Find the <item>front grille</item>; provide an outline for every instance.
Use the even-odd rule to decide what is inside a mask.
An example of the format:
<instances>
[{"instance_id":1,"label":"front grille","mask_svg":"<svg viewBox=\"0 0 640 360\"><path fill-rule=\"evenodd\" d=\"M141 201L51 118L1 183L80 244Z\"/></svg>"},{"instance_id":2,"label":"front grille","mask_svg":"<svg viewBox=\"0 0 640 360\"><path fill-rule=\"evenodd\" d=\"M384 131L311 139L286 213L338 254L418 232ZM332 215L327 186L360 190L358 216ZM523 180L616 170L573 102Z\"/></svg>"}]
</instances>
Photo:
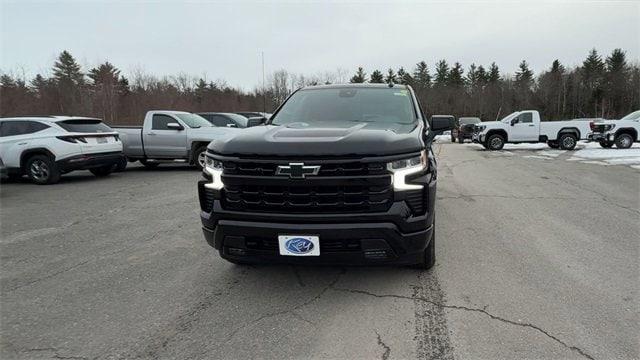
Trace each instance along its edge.
<instances>
[{"instance_id":1,"label":"front grille","mask_svg":"<svg viewBox=\"0 0 640 360\"><path fill-rule=\"evenodd\" d=\"M604 124L593 124L591 127L592 131L597 133L601 133L606 132L606 125Z\"/></svg>"},{"instance_id":2,"label":"front grille","mask_svg":"<svg viewBox=\"0 0 640 360\"><path fill-rule=\"evenodd\" d=\"M384 162L344 162L332 160L305 162L305 165L321 165L317 175L310 175L303 179L292 179L288 176L275 175L278 165L288 165L289 162L277 161L236 160L238 161L223 161L223 172L222 179L225 185L222 194L222 206L227 210L281 213L335 213L358 212L382 212L387 210L393 201L392 180Z\"/></svg>"},{"instance_id":3,"label":"front grille","mask_svg":"<svg viewBox=\"0 0 640 360\"><path fill-rule=\"evenodd\" d=\"M346 185L328 186L318 185L310 186L302 182L286 186L270 185L227 185L224 190L224 199L223 203L226 208L233 210L242 210L280 212L330 212L385 211L392 201L392 193L390 184L381 186L354 186Z\"/></svg>"},{"instance_id":4,"label":"front grille","mask_svg":"<svg viewBox=\"0 0 640 360\"><path fill-rule=\"evenodd\" d=\"M360 240L320 240L320 249L321 253L340 252L355 252L361 250L361 244ZM249 237L245 241L246 248L250 250L256 250L276 253L279 252L278 239L269 238Z\"/></svg>"}]
</instances>

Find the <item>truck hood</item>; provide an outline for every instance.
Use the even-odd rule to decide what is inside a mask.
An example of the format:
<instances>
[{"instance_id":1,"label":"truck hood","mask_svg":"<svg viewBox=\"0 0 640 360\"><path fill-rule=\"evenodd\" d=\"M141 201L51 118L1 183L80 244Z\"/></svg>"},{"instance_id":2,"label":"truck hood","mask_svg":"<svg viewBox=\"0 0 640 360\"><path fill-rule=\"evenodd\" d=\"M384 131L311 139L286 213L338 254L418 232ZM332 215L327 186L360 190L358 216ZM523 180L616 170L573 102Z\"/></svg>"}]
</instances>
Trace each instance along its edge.
<instances>
[{"instance_id":1,"label":"truck hood","mask_svg":"<svg viewBox=\"0 0 640 360\"><path fill-rule=\"evenodd\" d=\"M320 127L312 127L305 123L293 123L287 125L277 126L271 125L251 127L244 129L232 136L214 140L210 143L209 148L213 153L224 155L249 156L287 156L291 157L310 156L370 156L393 155L418 151L424 147L423 135L421 137L422 126L418 124L412 124L340 123L327 124Z\"/></svg>"},{"instance_id":2,"label":"truck hood","mask_svg":"<svg viewBox=\"0 0 640 360\"><path fill-rule=\"evenodd\" d=\"M485 126L485 130L492 129L502 128L503 129L507 127L507 124L504 123L500 121L489 121L487 122L483 122L476 125L481 126Z\"/></svg>"}]
</instances>

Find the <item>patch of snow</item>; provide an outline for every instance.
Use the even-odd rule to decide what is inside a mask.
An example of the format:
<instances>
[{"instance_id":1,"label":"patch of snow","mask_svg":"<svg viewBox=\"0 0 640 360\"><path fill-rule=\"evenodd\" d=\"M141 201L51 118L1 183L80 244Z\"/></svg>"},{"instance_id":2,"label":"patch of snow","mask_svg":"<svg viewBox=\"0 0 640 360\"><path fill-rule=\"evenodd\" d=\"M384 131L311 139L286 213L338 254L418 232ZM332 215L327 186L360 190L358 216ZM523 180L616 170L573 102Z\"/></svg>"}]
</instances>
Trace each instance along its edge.
<instances>
[{"instance_id":1,"label":"patch of snow","mask_svg":"<svg viewBox=\"0 0 640 360\"><path fill-rule=\"evenodd\" d=\"M536 153L540 155L541 156L550 157L554 158L566 152L565 150L543 150Z\"/></svg>"},{"instance_id":2,"label":"patch of snow","mask_svg":"<svg viewBox=\"0 0 640 360\"><path fill-rule=\"evenodd\" d=\"M526 155L522 157L524 158L537 159L549 160L553 158L550 157L537 155Z\"/></svg>"},{"instance_id":3,"label":"patch of snow","mask_svg":"<svg viewBox=\"0 0 640 360\"><path fill-rule=\"evenodd\" d=\"M547 149L549 148L547 144L545 143L521 143L519 144L505 144L503 148L505 150L534 150Z\"/></svg>"},{"instance_id":4,"label":"patch of snow","mask_svg":"<svg viewBox=\"0 0 640 360\"><path fill-rule=\"evenodd\" d=\"M630 149L619 149L615 148L606 149L601 147L598 143L593 142L582 145L580 149L573 152L572 156L568 161L580 161L584 163L604 165L636 165L640 164L640 144L634 144Z\"/></svg>"}]
</instances>

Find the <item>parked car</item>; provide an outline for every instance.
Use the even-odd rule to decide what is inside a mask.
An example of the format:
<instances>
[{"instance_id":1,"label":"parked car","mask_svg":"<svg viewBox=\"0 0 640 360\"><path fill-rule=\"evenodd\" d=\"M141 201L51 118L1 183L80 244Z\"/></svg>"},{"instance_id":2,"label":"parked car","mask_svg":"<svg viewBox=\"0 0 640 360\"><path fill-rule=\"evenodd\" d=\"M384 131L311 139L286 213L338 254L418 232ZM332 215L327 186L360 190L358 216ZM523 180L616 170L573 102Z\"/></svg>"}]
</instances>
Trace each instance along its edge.
<instances>
[{"instance_id":1,"label":"parked car","mask_svg":"<svg viewBox=\"0 0 640 360\"><path fill-rule=\"evenodd\" d=\"M349 84L307 87L294 92L276 112L265 126L252 127L222 141L214 140L209 144L206 156L205 180L199 182L198 187L204 236L223 258L235 263L266 262L373 264L412 264L428 270L435 263L435 226L436 160L431 146L435 135L452 128L454 122L449 118L433 118L428 125L411 87L403 85Z\"/></svg>"},{"instance_id":2,"label":"parked car","mask_svg":"<svg viewBox=\"0 0 640 360\"><path fill-rule=\"evenodd\" d=\"M248 118L257 117L262 117L266 119L269 119L272 115L271 113L261 112L237 112L235 113L244 116Z\"/></svg>"},{"instance_id":3,"label":"parked car","mask_svg":"<svg viewBox=\"0 0 640 360\"><path fill-rule=\"evenodd\" d=\"M117 133L99 119L92 118L61 116L41 116L34 117L0 118L0 154L9 177L20 177L26 174L35 184L52 184L58 182L61 175L76 170L89 170L96 176L106 176L111 173L116 163L122 159L122 144Z\"/></svg>"},{"instance_id":4,"label":"parked car","mask_svg":"<svg viewBox=\"0 0 640 360\"><path fill-rule=\"evenodd\" d=\"M433 120L440 121L452 121L453 123L453 128L455 128L459 125L458 124L455 117L451 115L432 115L430 119L430 121L435 121ZM450 133L452 142L455 142L455 138L453 133L453 129L452 129Z\"/></svg>"},{"instance_id":5,"label":"parked car","mask_svg":"<svg viewBox=\"0 0 640 360\"><path fill-rule=\"evenodd\" d=\"M475 124L481 123L481 119L477 117L460 117L458 119L457 126L451 131L452 137L452 143L457 139L458 143L463 143L465 139L471 140L475 129Z\"/></svg>"},{"instance_id":6,"label":"parked car","mask_svg":"<svg viewBox=\"0 0 640 360\"><path fill-rule=\"evenodd\" d=\"M624 149L631 147L634 142L640 141L638 135L640 132L640 109L627 115L619 120L606 120L598 122L591 122L590 125L593 132L589 137L590 140L597 141L604 148L610 148L615 144L617 148Z\"/></svg>"},{"instance_id":7,"label":"parked car","mask_svg":"<svg viewBox=\"0 0 640 360\"><path fill-rule=\"evenodd\" d=\"M475 131L472 138L474 142L480 143L486 148L490 150L498 150L502 149L505 143L536 143L545 142L552 148L559 148L565 150L573 150L577 144L578 140L586 140L591 130L588 122L580 121L556 121L542 122L538 111L532 110L526 110L524 111L518 111L508 115L499 121L483 122L475 126Z\"/></svg>"},{"instance_id":8,"label":"parked car","mask_svg":"<svg viewBox=\"0 0 640 360\"><path fill-rule=\"evenodd\" d=\"M266 119L260 115L253 117L247 117L239 114L233 113L207 112L197 113L207 120L213 125L219 127L230 127L245 128L259 125L263 124Z\"/></svg>"},{"instance_id":9,"label":"parked car","mask_svg":"<svg viewBox=\"0 0 640 360\"><path fill-rule=\"evenodd\" d=\"M226 127L216 127L199 115L180 111L163 111L155 110L146 113L143 126L119 126L113 128L120 134L127 162L140 161L144 166L153 168L164 162L187 162L202 168L204 164L204 153L209 142L215 139L220 139L238 130ZM123 170L126 165L126 162L119 164L118 170Z\"/></svg>"}]
</instances>

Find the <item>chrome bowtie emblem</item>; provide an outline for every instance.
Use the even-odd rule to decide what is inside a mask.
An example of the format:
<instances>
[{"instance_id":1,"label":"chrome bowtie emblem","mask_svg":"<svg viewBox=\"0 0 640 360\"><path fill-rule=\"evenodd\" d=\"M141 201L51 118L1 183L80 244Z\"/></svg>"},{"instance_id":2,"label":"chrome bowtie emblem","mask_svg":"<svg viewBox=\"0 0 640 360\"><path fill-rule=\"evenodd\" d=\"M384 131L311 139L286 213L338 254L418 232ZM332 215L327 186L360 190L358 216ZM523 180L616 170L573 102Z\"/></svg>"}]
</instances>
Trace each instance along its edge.
<instances>
[{"instance_id":1,"label":"chrome bowtie emblem","mask_svg":"<svg viewBox=\"0 0 640 360\"><path fill-rule=\"evenodd\" d=\"M302 163L289 163L289 166L283 165L278 166L276 171L276 175L288 175L290 178L301 179L305 178L306 175L317 175L320 169L320 165L311 166L307 166Z\"/></svg>"}]
</instances>

